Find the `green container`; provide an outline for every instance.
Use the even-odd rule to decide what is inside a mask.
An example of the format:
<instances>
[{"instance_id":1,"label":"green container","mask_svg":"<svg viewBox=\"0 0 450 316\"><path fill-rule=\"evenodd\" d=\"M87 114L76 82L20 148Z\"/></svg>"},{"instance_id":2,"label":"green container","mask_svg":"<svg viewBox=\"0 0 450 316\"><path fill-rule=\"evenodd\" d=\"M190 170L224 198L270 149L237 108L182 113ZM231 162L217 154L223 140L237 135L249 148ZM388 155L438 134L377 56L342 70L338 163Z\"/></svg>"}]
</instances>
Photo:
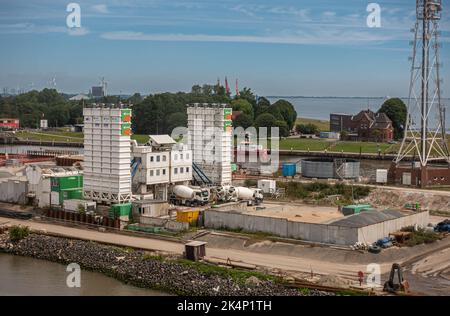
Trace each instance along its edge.
<instances>
[{"instance_id":1,"label":"green container","mask_svg":"<svg viewBox=\"0 0 450 316\"><path fill-rule=\"evenodd\" d=\"M361 204L359 205L350 205L343 207L342 211L345 216L356 214L358 214L367 209L372 209L372 205L368 204Z\"/></svg>"},{"instance_id":2,"label":"green container","mask_svg":"<svg viewBox=\"0 0 450 316\"><path fill-rule=\"evenodd\" d=\"M75 175L77 176L57 177L52 177L51 180L51 190L54 192L60 192L64 190L73 189L79 189L83 188L83 176L81 175Z\"/></svg>"},{"instance_id":3,"label":"green container","mask_svg":"<svg viewBox=\"0 0 450 316\"><path fill-rule=\"evenodd\" d=\"M114 218L114 219L122 216L126 216L131 217L132 205L131 203L128 203L124 204L116 204L112 205L109 214L110 218Z\"/></svg>"},{"instance_id":4,"label":"green container","mask_svg":"<svg viewBox=\"0 0 450 316\"><path fill-rule=\"evenodd\" d=\"M83 190L81 189L67 189L65 190L61 190L59 193L59 199L60 205L63 205L64 201L67 200L82 200L84 199L83 194Z\"/></svg>"},{"instance_id":5,"label":"green container","mask_svg":"<svg viewBox=\"0 0 450 316\"><path fill-rule=\"evenodd\" d=\"M238 169L237 164L231 164L231 168L232 172L236 172Z\"/></svg>"}]
</instances>

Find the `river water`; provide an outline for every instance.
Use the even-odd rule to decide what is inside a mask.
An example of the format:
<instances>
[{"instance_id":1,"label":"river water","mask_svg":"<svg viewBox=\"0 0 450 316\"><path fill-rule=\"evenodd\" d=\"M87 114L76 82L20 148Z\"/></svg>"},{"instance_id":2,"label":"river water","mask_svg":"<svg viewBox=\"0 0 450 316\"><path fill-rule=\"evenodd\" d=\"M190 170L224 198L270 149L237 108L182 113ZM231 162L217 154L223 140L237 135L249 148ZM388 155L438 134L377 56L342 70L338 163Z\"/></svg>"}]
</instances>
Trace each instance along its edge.
<instances>
[{"instance_id":1,"label":"river water","mask_svg":"<svg viewBox=\"0 0 450 316\"><path fill-rule=\"evenodd\" d=\"M117 280L98 273L81 270L81 288L69 288L66 284L66 279L69 274L66 270L66 266L59 264L42 260L0 253L0 296L32 295L51 296L161 296L166 294L156 291L134 287L123 283Z\"/></svg>"}]
</instances>

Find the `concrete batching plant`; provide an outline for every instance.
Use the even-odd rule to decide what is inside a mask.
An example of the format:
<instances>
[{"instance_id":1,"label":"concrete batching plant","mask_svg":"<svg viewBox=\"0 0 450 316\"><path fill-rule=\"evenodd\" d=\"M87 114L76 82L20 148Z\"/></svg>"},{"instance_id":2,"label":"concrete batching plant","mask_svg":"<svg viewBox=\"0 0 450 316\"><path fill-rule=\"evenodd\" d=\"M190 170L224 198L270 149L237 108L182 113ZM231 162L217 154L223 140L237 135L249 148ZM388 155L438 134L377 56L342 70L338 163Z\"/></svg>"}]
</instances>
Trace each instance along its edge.
<instances>
[{"instance_id":1,"label":"concrete batching plant","mask_svg":"<svg viewBox=\"0 0 450 316\"><path fill-rule=\"evenodd\" d=\"M130 138L131 132L131 109L109 108L104 108L84 108L83 112L84 116L84 192L85 198L93 201L106 203L129 203L132 197L130 164L131 158Z\"/></svg>"},{"instance_id":2,"label":"concrete batching plant","mask_svg":"<svg viewBox=\"0 0 450 316\"><path fill-rule=\"evenodd\" d=\"M188 118L188 143L193 153L193 159L194 167L198 166L204 174L213 184L220 185L231 184L232 134L232 109L225 104L193 104L188 106L187 110Z\"/></svg>"}]
</instances>

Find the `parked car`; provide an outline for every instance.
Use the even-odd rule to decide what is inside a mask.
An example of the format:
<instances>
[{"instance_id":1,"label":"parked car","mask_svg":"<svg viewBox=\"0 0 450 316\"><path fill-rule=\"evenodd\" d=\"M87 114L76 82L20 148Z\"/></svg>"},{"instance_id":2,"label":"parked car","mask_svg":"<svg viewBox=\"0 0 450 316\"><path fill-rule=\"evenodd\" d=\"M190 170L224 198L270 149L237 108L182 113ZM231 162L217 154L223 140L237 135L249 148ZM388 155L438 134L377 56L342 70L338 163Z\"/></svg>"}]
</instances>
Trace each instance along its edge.
<instances>
[{"instance_id":1,"label":"parked car","mask_svg":"<svg viewBox=\"0 0 450 316\"><path fill-rule=\"evenodd\" d=\"M435 226L434 230L437 232L450 232L450 220L446 220L444 221L439 223Z\"/></svg>"}]
</instances>

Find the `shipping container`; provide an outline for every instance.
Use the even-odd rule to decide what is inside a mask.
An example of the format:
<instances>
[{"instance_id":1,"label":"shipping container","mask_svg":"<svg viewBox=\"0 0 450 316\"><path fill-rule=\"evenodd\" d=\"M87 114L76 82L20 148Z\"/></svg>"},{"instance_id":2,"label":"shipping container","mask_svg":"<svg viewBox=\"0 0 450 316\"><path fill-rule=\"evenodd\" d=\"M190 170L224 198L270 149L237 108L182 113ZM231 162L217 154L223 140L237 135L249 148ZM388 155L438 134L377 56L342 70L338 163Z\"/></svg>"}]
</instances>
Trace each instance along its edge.
<instances>
[{"instance_id":1,"label":"shipping container","mask_svg":"<svg viewBox=\"0 0 450 316\"><path fill-rule=\"evenodd\" d=\"M110 213L109 212L110 218L114 218L114 219L126 216L131 217L132 208L132 204L131 203L128 203L124 204L115 204L111 206Z\"/></svg>"},{"instance_id":2,"label":"shipping container","mask_svg":"<svg viewBox=\"0 0 450 316\"><path fill-rule=\"evenodd\" d=\"M263 179L265 180L258 180L258 188L262 190L264 194L265 193L275 193L276 189L276 181L274 180L269 180Z\"/></svg>"},{"instance_id":3,"label":"shipping container","mask_svg":"<svg viewBox=\"0 0 450 316\"><path fill-rule=\"evenodd\" d=\"M83 188L83 176L81 175L74 175L76 176L56 177L52 177L51 180L51 191L55 192L59 192L63 190L72 189L78 189Z\"/></svg>"},{"instance_id":4,"label":"shipping container","mask_svg":"<svg viewBox=\"0 0 450 316\"><path fill-rule=\"evenodd\" d=\"M372 205L368 204L362 204L358 205L349 205L342 208L342 211L343 215L347 216L355 214L358 214L364 211L372 209Z\"/></svg>"},{"instance_id":5,"label":"shipping container","mask_svg":"<svg viewBox=\"0 0 450 316\"><path fill-rule=\"evenodd\" d=\"M198 210L193 211L191 210L186 211L184 210L181 210L177 211L177 221L179 222L183 222L191 224L196 223L198 219L200 211Z\"/></svg>"},{"instance_id":6,"label":"shipping container","mask_svg":"<svg viewBox=\"0 0 450 316\"><path fill-rule=\"evenodd\" d=\"M377 169L376 172L376 183L382 184L386 184L388 181L388 170L384 169Z\"/></svg>"},{"instance_id":7,"label":"shipping container","mask_svg":"<svg viewBox=\"0 0 450 316\"><path fill-rule=\"evenodd\" d=\"M282 175L285 177L292 177L296 175L296 164L292 163L286 163L282 165Z\"/></svg>"}]
</instances>

